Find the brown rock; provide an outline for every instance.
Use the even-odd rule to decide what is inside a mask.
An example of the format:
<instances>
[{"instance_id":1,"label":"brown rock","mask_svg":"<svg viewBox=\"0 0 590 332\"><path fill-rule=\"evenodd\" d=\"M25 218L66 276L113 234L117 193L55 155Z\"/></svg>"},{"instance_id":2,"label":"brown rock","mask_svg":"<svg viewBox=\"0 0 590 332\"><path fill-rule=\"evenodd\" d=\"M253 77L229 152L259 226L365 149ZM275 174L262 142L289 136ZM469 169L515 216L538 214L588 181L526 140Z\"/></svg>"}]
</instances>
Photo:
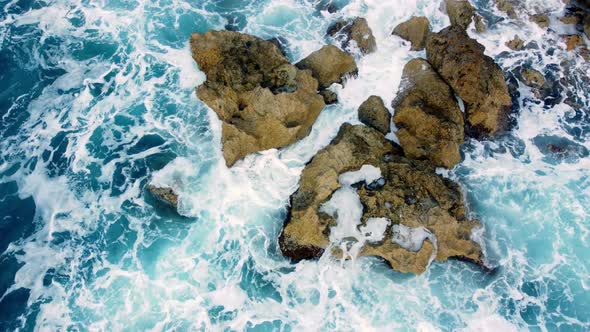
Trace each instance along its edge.
<instances>
[{"instance_id":1,"label":"brown rock","mask_svg":"<svg viewBox=\"0 0 590 332\"><path fill-rule=\"evenodd\" d=\"M341 50L337 47L332 45L328 45L323 47L319 50L312 53L307 57L295 65L300 69L307 69L311 70L313 76L318 80L320 88L326 88L335 83L342 83L342 78L346 75L355 75L358 70L354 59L352 56Z\"/></svg>"},{"instance_id":2,"label":"brown rock","mask_svg":"<svg viewBox=\"0 0 590 332\"><path fill-rule=\"evenodd\" d=\"M411 159L428 160L435 166L451 168L461 161L460 148L464 141L464 122L462 113L451 89L432 68L426 60L420 59L414 59L405 66L398 95L392 104L395 110L394 122L399 129L396 133L406 156Z\"/></svg>"},{"instance_id":3,"label":"brown rock","mask_svg":"<svg viewBox=\"0 0 590 332\"><path fill-rule=\"evenodd\" d=\"M540 27L544 29L549 27L550 23L550 18L546 15L540 14L536 14L538 15L532 15L530 16L530 20L534 22Z\"/></svg>"},{"instance_id":4,"label":"brown rock","mask_svg":"<svg viewBox=\"0 0 590 332\"><path fill-rule=\"evenodd\" d=\"M338 222L325 213L319 212L320 208L341 186L338 178L341 173L358 170L364 165L373 165L381 170L384 182L380 189L366 184L357 191L364 210L360 226L366 223L369 218L388 218L391 222L387 227L382 241L364 243L360 256L376 256L384 258L395 270L402 272L421 273L425 271L432 255L437 260L442 261L455 257L482 264L482 253L478 244L470 240L471 232L480 224L466 219L460 188L452 182L436 174L429 163L409 160L401 156L401 152L374 129L360 125L344 124L331 144L316 155L303 171L299 189L291 196L291 209L279 241L283 254L295 260L319 258L330 244L330 230ZM434 243L427 240L415 250L406 249L394 241L393 225L401 225L413 228L423 227L436 237L436 257ZM331 253L340 256L341 252L336 250Z\"/></svg>"},{"instance_id":5,"label":"brown rock","mask_svg":"<svg viewBox=\"0 0 590 332\"><path fill-rule=\"evenodd\" d=\"M512 19L516 19L517 17L516 9L515 5L512 0L497 0L497 7L500 11L505 12L508 16L508 17Z\"/></svg>"},{"instance_id":6,"label":"brown rock","mask_svg":"<svg viewBox=\"0 0 590 332\"><path fill-rule=\"evenodd\" d=\"M147 187L148 192L158 201L172 208L177 209L178 205L178 196L172 188L164 187L159 187L149 184Z\"/></svg>"},{"instance_id":7,"label":"brown rock","mask_svg":"<svg viewBox=\"0 0 590 332\"><path fill-rule=\"evenodd\" d=\"M545 85L545 79L543 75L538 71L531 68L526 68L522 70L521 71L521 75L523 79L523 83L524 83L528 86L539 89Z\"/></svg>"},{"instance_id":8,"label":"brown rock","mask_svg":"<svg viewBox=\"0 0 590 332\"><path fill-rule=\"evenodd\" d=\"M483 17L477 14L474 17L475 26L476 30L478 33L482 33L487 31L487 25Z\"/></svg>"},{"instance_id":9,"label":"brown rock","mask_svg":"<svg viewBox=\"0 0 590 332\"><path fill-rule=\"evenodd\" d=\"M351 42L354 41L364 55L376 51L376 41L365 18L356 18L352 20L342 20L335 23L328 29L327 34L341 41L341 46L345 49L350 46Z\"/></svg>"},{"instance_id":10,"label":"brown rock","mask_svg":"<svg viewBox=\"0 0 590 332\"><path fill-rule=\"evenodd\" d=\"M566 50L571 51L576 49L579 47L585 46L585 43L583 37L577 34L572 34L568 35L564 35L562 36L566 45Z\"/></svg>"},{"instance_id":11,"label":"brown rock","mask_svg":"<svg viewBox=\"0 0 590 332\"><path fill-rule=\"evenodd\" d=\"M411 19L398 25L394 30L392 34L399 36L403 39L411 42L411 50L418 51L424 49L426 42L427 38L431 31L430 24L426 17L412 17Z\"/></svg>"},{"instance_id":12,"label":"brown rock","mask_svg":"<svg viewBox=\"0 0 590 332\"><path fill-rule=\"evenodd\" d=\"M523 40L517 35L515 35L513 39L507 42L506 41L506 46L515 51L522 50L524 47L524 40Z\"/></svg>"},{"instance_id":13,"label":"brown rock","mask_svg":"<svg viewBox=\"0 0 590 332\"><path fill-rule=\"evenodd\" d=\"M490 136L507 129L509 124L509 114L511 106L511 100L502 70L492 59L484 54L485 48L476 41L470 38L465 31L458 27L451 26L444 29L438 33L432 34L427 43L426 51L428 61L441 77L448 83L464 102L466 107L467 120L471 134L477 137Z\"/></svg>"},{"instance_id":14,"label":"brown rock","mask_svg":"<svg viewBox=\"0 0 590 332\"><path fill-rule=\"evenodd\" d=\"M268 149L284 147L307 136L313 124L324 106L323 98L317 94L318 84L309 71L299 70L291 64L273 43L249 35L231 31L209 31L205 33L192 34L191 45L193 57L207 77L206 82L197 88L197 95L203 101L216 113L222 122L222 136L223 154L229 168L237 161L251 153Z\"/></svg>"},{"instance_id":15,"label":"brown rock","mask_svg":"<svg viewBox=\"0 0 590 332\"><path fill-rule=\"evenodd\" d=\"M385 135L390 132L390 127L391 115L388 110L385 106L383 101L380 97L376 96L371 96L364 102L359 106L358 112L359 120L366 125L375 129L376 129Z\"/></svg>"},{"instance_id":16,"label":"brown rock","mask_svg":"<svg viewBox=\"0 0 590 332\"><path fill-rule=\"evenodd\" d=\"M320 94L323 98L326 105L334 104L338 102L338 95L334 92L330 90L325 89L321 91L320 90Z\"/></svg>"},{"instance_id":17,"label":"brown rock","mask_svg":"<svg viewBox=\"0 0 590 332\"><path fill-rule=\"evenodd\" d=\"M474 16L476 12L474 7L470 3L468 0L445 0L446 9L452 25L456 25L466 30L473 20Z\"/></svg>"}]
</instances>

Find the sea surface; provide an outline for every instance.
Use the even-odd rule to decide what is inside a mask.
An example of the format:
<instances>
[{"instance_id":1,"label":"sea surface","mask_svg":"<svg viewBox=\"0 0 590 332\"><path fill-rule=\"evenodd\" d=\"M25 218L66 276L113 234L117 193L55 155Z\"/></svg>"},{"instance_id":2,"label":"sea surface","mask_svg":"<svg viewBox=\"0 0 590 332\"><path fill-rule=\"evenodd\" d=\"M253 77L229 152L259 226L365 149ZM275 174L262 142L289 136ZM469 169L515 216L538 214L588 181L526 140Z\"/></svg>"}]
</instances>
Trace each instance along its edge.
<instances>
[{"instance_id":1,"label":"sea surface","mask_svg":"<svg viewBox=\"0 0 590 332\"><path fill-rule=\"evenodd\" d=\"M518 95L512 132L492 142L468 141L463 148L464 161L453 170L442 172L462 185L471 214L486 226L481 238L492 273L459 261L435 263L420 277L394 272L378 259L365 258L343 261L328 256L294 265L282 256L277 244L290 195L296 190L303 166L335 136L342 122L358 123L356 109L369 95L380 95L389 106L397 91L403 66L409 59L426 56L391 34L393 27L415 15L427 16L436 32L450 23L437 0L0 0L0 331L568 331L590 331L590 99L589 64L572 52L565 52L559 35L574 28L555 23L564 10L562 0L521 0L528 13L550 11L554 24L549 32L523 18L521 22L509 21L487 0L475 1L490 25L485 34L470 33L502 67ZM341 103L326 107L307 138L287 148L254 153L228 170L221 154L221 121L196 97L195 88L206 79L192 59L188 43L191 33L230 28L265 38L281 37L291 61L297 61L328 42L324 32L336 19L365 16L378 42L378 52L357 59L359 76L333 88ZM535 68L558 83L545 100L540 100L510 73L523 66ZM144 191L148 181L175 188L180 194L180 217L156 204ZM510 51L504 44L517 34L531 45L524 51ZM551 146L566 147L557 153Z\"/></svg>"}]
</instances>

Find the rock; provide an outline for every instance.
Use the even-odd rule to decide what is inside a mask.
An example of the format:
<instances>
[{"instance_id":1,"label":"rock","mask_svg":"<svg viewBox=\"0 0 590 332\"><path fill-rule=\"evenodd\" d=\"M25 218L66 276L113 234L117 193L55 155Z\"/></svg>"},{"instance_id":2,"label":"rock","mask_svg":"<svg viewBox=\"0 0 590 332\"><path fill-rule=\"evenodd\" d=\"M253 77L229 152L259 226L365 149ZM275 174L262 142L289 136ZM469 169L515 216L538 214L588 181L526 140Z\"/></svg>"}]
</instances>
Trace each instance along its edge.
<instances>
[{"instance_id":1,"label":"rock","mask_svg":"<svg viewBox=\"0 0 590 332\"><path fill-rule=\"evenodd\" d=\"M583 37L577 34L571 34L567 35L562 35L562 39L563 38L566 45L566 50L571 51L575 50L579 47L581 47L585 46L585 43Z\"/></svg>"},{"instance_id":2,"label":"rock","mask_svg":"<svg viewBox=\"0 0 590 332\"><path fill-rule=\"evenodd\" d=\"M475 40L470 38L460 27L452 26L444 29L438 33L432 34L427 43L426 50L428 61L437 72L451 87L465 103L469 133L473 136L478 137L492 136L507 129L509 125L509 114L512 102L501 68L489 57L484 54L485 48Z\"/></svg>"},{"instance_id":3,"label":"rock","mask_svg":"<svg viewBox=\"0 0 590 332\"><path fill-rule=\"evenodd\" d=\"M347 49L353 40L363 54L368 54L374 52L376 49L376 41L368 24L365 18L356 18L351 20L341 20L335 23L328 29L327 34L339 40L340 40L342 48Z\"/></svg>"},{"instance_id":4,"label":"rock","mask_svg":"<svg viewBox=\"0 0 590 332\"><path fill-rule=\"evenodd\" d=\"M513 50L518 51L523 49L524 47L524 40L520 39L521 38L517 35L515 35L513 39L507 42L506 41L506 46Z\"/></svg>"},{"instance_id":5,"label":"rock","mask_svg":"<svg viewBox=\"0 0 590 332\"><path fill-rule=\"evenodd\" d=\"M318 80L320 88L324 89L335 83L342 83L342 78L346 75L356 75L358 70L354 58L334 45L328 45L323 47L319 50L312 53L295 65L300 69L307 69L311 70L313 76Z\"/></svg>"},{"instance_id":6,"label":"rock","mask_svg":"<svg viewBox=\"0 0 590 332\"><path fill-rule=\"evenodd\" d=\"M497 0L497 8L501 11L507 14L509 18L513 19L517 19L517 15L515 5L512 0Z\"/></svg>"},{"instance_id":7,"label":"rock","mask_svg":"<svg viewBox=\"0 0 590 332\"><path fill-rule=\"evenodd\" d=\"M463 116L452 90L432 68L426 60L420 59L413 59L404 68L400 90L392 105L395 109L394 122L398 130L396 134L398 138L406 156L411 159L428 160L435 166L451 168L461 161L460 148L464 141L464 123Z\"/></svg>"},{"instance_id":8,"label":"rock","mask_svg":"<svg viewBox=\"0 0 590 332\"><path fill-rule=\"evenodd\" d=\"M424 49L426 42L427 38L431 31L429 20L425 17L412 17L411 19L398 25L391 33L400 37L405 40L410 41L411 45L411 50L418 51Z\"/></svg>"},{"instance_id":9,"label":"rock","mask_svg":"<svg viewBox=\"0 0 590 332\"><path fill-rule=\"evenodd\" d=\"M159 187L149 184L147 187L148 192L159 202L176 210L178 206L178 196L172 188L164 187Z\"/></svg>"},{"instance_id":10,"label":"rock","mask_svg":"<svg viewBox=\"0 0 590 332\"><path fill-rule=\"evenodd\" d=\"M275 44L250 35L229 31L209 31L205 33L194 33L191 38L191 46L193 57L201 70L207 75L207 80L197 88L197 96L216 113L222 122L222 138L223 154L229 167L248 154L272 148L280 148L293 143L307 136L324 106L323 98L317 94L318 82L313 77L310 71L300 70L291 65Z\"/></svg>"},{"instance_id":11,"label":"rock","mask_svg":"<svg viewBox=\"0 0 590 332\"><path fill-rule=\"evenodd\" d=\"M330 90L325 89L320 91L320 95L322 96L326 105L334 104L338 102L338 95L334 92Z\"/></svg>"},{"instance_id":12,"label":"rock","mask_svg":"<svg viewBox=\"0 0 590 332\"><path fill-rule=\"evenodd\" d=\"M466 30L472 22L476 12L474 7L470 3L468 0L445 0L446 10L451 22L451 25L456 25Z\"/></svg>"},{"instance_id":13,"label":"rock","mask_svg":"<svg viewBox=\"0 0 590 332\"><path fill-rule=\"evenodd\" d=\"M483 17L477 14L474 17L475 26L476 30L478 33L482 33L487 31L487 25Z\"/></svg>"},{"instance_id":14,"label":"rock","mask_svg":"<svg viewBox=\"0 0 590 332\"><path fill-rule=\"evenodd\" d=\"M543 87L545 84L545 79L543 75L538 71L531 68L526 68L521 70L521 75L523 79L523 83L527 85L528 86L539 89Z\"/></svg>"},{"instance_id":15,"label":"rock","mask_svg":"<svg viewBox=\"0 0 590 332\"><path fill-rule=\"evenodd\" d=\"M360 121L366 125L373 128L377 130L385 135L389 133L390 129L391 114L390 114L388 109L385 106L383 101L380 97L376 96L370 96L366 101L361 104L358 110L358 116Z\"/></svg>"},{"instance_id":16,"label":"rock","mask_svg":"<svg viewBox=\"0 0 590 332\"><path fill-rule=\"evenodd\" d=\"M386 218L391 222L386 227L383 238L379 241L367 241L360 251L360 256L382 256L396 271L420 274L425 271L432 257L441 262L450 258L458 258L482 264L482 251L478 244L469 239L473 230L481 225L466 218L462 195L459 186L435 173L434 169L426 162L412 161L402 156L400 149L394 146L379 132L367 126L344 124L331 144L316 155L303 171L299 188L291 197L291 208L279 240L280 247L284 255L296 261L319 258L330 245L330 232L337 222L332 216L319 210L340 187L339 175L346 172L359 170L363 165L372 165L380 169L382 174L379 187L366 184L356 189L363 208L363 213L358 227L365 225L370 218ZM399 244L399 229L422 228L431 234L430 239L416 244L416 248L406 248ZM342 256L341 250L333 250L332 254ZM353 238L351 242L359 240Z\"/></svg>"},{"instance_id":17,"label":"rock","mask_svg":"<svg viewBox=\"0 0 590 332\"><path fill-rule=\"evenodd\" d=\"M547 15L539 14L535 14L537 15L532 15L529 17L531 21L535 23L540 27L544 29L548 28L550 24L550 19Z\"/></svg>"},{"instance_id":18,"label":"rock","mask_svg":"<svg viewBox=\"0 0 590 332\"><path fill-rule=\"evenodd\" d=\"M548 135L541 135L536 137L531 141L538 147L540 152L544 155L544 161L555 165L564 162L573 164L578 162L582 158L588 157L590 153L587 148L580 144L563 137Z\"/></svg>"},{"instance_id":19,"label":"rock","mask_svg":"<svg viewBox=\"0 0 590 332\"><path fill-rule=\"evenodd\" d=\"M586 16L584 20L583 25L584 33L586 34L587 38L590 38L590 11Z\"/></svg>"}]
</instances>

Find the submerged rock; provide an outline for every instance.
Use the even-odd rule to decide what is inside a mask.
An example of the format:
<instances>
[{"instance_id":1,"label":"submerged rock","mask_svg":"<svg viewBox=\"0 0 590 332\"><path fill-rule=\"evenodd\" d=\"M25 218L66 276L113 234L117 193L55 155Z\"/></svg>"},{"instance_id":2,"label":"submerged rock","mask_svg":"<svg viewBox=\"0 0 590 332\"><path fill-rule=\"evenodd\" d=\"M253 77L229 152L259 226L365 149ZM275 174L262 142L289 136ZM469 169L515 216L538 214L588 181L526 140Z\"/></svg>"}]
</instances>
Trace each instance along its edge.
<instances>
[{"instance_id":1,"label":"submerged rock","mask_svg":"<svg viewBox=\"0 0 590 332\"><path fill-rule=\"evenodd\" d=\"M394 122L398 130L396 134L407 157L414 159L426 159L436 166L451 168L461 161L460 148L464 141L464 123L463 116L452 90L432 68L426 60L420 59L413 59L405 66L398 95L392 105L395 110Z\"/></svg>"},{"instance_id":2,"label":"submerged rock","mask_svg":"<svg viewBox=\"0 0 590 332\"><path fill-rule=\"evenodd\" d=\"M431 31L429 20L425 17L412 17L411 19L396 26L393 31L392 34L400 37L405 40L409 41L411 44L411 50L416 51L423 50L426 44L426 41Z\"/></svg>"},{"instance_id":3,"label":"submerged rock","mask_svg":"<svg viewBox=\"0 0 590 332\"><path fill-rule=\"evenodd\" d=\"M523 49L524 47L524 40L523 40L517 35L515 35L513 39L507 42L506 41L506 46L515 51L519 51Z\"/></svg>"},{"instance_id":4,"label":"submerged rock","mask_svg":"<svg viewBox=\"0 0 590 332\"><path fill-rule=\"evenodd\" d=\"M428 61L441 77L446 81L465 103L469 133L477 137L492 136L507 129L509 125L509 115L512 102L502 70L492 59L484 54L485 48L475 40L470 38L464 30L456 26L452 26L444 29L438 33L432 34L427 43L426 50Z\"/></svg>"},{"instance_id":5,"label":"submerged rock","mask_svg":"<svg viewBox=\"0 0 590 332\"><path fill-rule=\"evenodd\" d=\"M389 133L390 129L391 114L390 114L388 109L385 106L383 101L380 97L376 96L371 96L364 102L359 106L358 112L359 120L366 125L375 129L385 135Z\"/></svg>"},{"instance_id":6,"label":"submerged rock","mask_svg":"<svg viewBox=\"0 0 590 332\"><path fill-rule=\"evenodd\" d=\"M541 135L533 138L533 143L538 147L540 152L545 156L544 160L551 164L558 164L562 162L571 163L577 163L581 158L585 158L589 156L589 152L587 148L580 144L563 137L548 135Z\"/></svg>"},{"instance_id":7,"label":"submerged rock","mask_svg":"<svg viewBox=\"0 0 590 332\"><path fill-rule=\"evenodd\" d=\"M309 55L298 63L295 65L300 69L310 69L314 78L315 77L319 83L320 88L324 89L335 83L341 83L344 76L347 75L355 75L358 71L354 58L347 53L332 45L327 45Z\"/></svg>"},{"instance_id":8,"label":"submerged rock","mask_svg":"<svg viewBox=\"0 0 590 332\"><path fill-rule=\"evenodd\" d=\"M163 204L176 210L178 207L178 196L175 191L171 188L167 187L158 187L154 185L150 184L147 187L148 192L159 202Z\"/></svg>"},{"instance_id":9,"label":"submerged rock","mask_svg":"<svg viewBox=\"0 0 590 332\"><path fill-rule=\"evenodd\" d=\"M482 251L478 244L470 239L472 232L480 223L466 219L462 195L458 185L436 174L433 167L427 162L413 161L404 157L401 149L385 139L384 135L374 129L360 125L344 124L330 145L318 153L304 169L301 177L299 189L292 195L290 211L279 240L280 247L284 255L296 261L317 258L331 245L330 234L338 224L332 215L321 211L322 207L342 185L339 181L339 176L347 172L360 170L363 166L372 165L380 170L382 178L358 188L357 193L363 207L362 216L356 227L363 234L377 218L382 228L382 236L370 235L360 250L360 256L376 256L384 258L395 270L402 272L423 273L432 259L442 261L452 258L459 258L482 264ZM353 238L337 244L347 246L363 239ZM412 241L413 230L424 235ZM343 255L342 249L335 249L331 253L337 256Z\"/></svg>"},{"instance_id":10,"label":"submerged rock","mask_svg":"<svg viewBox=\"0 0 590 332\"><path fill-rule=\"evenodd\" d=\"M320 94L323 98L326 105L334 104L338 102L338 95L334 92L330 90L325 89L321 91L320 90Z\"/></svg>"},{"instance_id":11,"label":"submerged rock","mask_svg":"<svg viewBox=\"0 0 590 332\"><path fill-rule=\"evenodd\" d=\"M251 153L274 148L284 147L307 136L324 106L323 98L317 94L318 82L309 71L298 69L290 63L275 44L250 35L229 31L209 31L205 33L194 33L191 38L191 46L193 57L201 70L207 75L207 80L197 88L197 96L216 113L222 122L222 137L223 153L227 165L231 167L235 162Z\"/></svg>"},{"instance_id":12,"label":"submerged rock","mask_svg":"<svg viewBox=\"0 0 590 332\"><path fill-rule=\"evenodd\" d=\"M377 46L375 38L365 18L358 17L351 20L341 20L330 26L327 32L328 35L337 39L340 40L342 48L347 49L351 44L351 42L355 42L357 46L363 54L368 54L374 52Z\"/></svg>"},{"instance_id":13,"label":"submerged rock","mask_svg":"<svg viewBox=\"0 0 590 332\"><path fill-rule=\"evenodd\" d=\"M525 68L520 71L523 80L523 84L524 82L527 86L539 89L543 87L546 83L543 74L538 71L531 68Z\"/></svg>"}]
</instances>

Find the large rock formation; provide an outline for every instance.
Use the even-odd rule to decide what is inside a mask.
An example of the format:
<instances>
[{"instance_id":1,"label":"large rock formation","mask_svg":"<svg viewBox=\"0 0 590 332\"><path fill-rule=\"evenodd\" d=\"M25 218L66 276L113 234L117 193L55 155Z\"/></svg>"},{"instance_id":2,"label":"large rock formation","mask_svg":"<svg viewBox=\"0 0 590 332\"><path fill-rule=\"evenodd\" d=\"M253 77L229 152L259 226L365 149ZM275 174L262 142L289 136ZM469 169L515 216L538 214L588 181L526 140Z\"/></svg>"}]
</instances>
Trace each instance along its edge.
<instances>
[{"instance_id":1,"label":"large rock formation","mask_svg":"<svg viewBox=\"0 0 590 332\"><path fill-rule=\"evenodd\" d=\"M360 121L368 126L378 130L385 135L389 133L390 129L391 114L390 114L388 109L385 106L383 101L380 97L376 96L370 96L366 101L361 104L358 110L358 115Z\"/></svg>"},{"instance_id":2,"label":"large rock formation","mask_svg":"<svg viewBox=\"0 0 590 332\"><path fill-rule=\"evenodd\" d=\"M509 122L509 114L511 107L511 99L502 70L492 59L484 54L485 48L475 40L470 38L464 30L457 26L450 26L437 33L431 35L427 43L426 49L428 61L438 73L453 89L465 103L469 133L475 137L492 136L508 128Z\"/></svg>"},{"instance_id":3,"label":"large rock formation","mask_svg":"<svg viewBox=\"0 0 590 332\"><path fill-rule=\"evenodd\" d=\"M424 272L432 258L441 261L451 258L459 258L482 264L482 253L479 245L469 238L479 223L466 218L461 191L457 185L436 174L429 162L415 161L404 158L401 149L385 139L384 135L374 129L361 125L344 124L331 144L316 155L303 171L300 182L300 188L291 196L291 209L279 241L283 254L295 260L319 258L330 246L332 254L339 256L343 254L342 248L362 244L359 254L363 256L376 256L384 258L395 270L403 272L420 273ZM367 165L373 165L381 171L382 178L370 184L357 183L354 187L358 188L357 193L363 208L362 216L356 226L360 233L367 234L371 233L369 224L377 218L382 220L382 235L366 237L362 234L354 238L344 238L338 243L331 243L330 234L338 224L334 217L322 211L322 207L342 186L338 177L345 172L356 171Z\"/></svg>"},{"instance_id":4,"label":"large rock formation","mask_svg":"<svg viewBox=\"0 0 590 332\"><path fill-rule=\"evenodd\" d=\"M414 159L425 159L430 161L433 165L451 168L461 161L460 146L464 140L464 122L462 113L451 89L432 68L426 60L420 59L415 59L406 64L403 73L402 80L398 94L392 105L395 110L394 122L398 130L396 134L407 157Z\"/></svg>"},{"instance_id":5,"label":"large rock formation","mask_svg":"<svg viewBox=\"0 0 590 332\"><path fill-rule=\"evenodd\" d=\"M310 71L300 70L291 65L276 45L270 42L245 34L229 31L209 31L205 33L194 33L191 38L191 46L193 57L207 77L206 82L197 88L197 95L203 101L218 115L222 122L222 138L223 152L227 165L231 166L238 160L251 153L272 148L284 147L308 135L313 124L324 107L323 98L317 94L318 83ZM338 65L338 59L329 59L334 65Z\"/></svg>"},{"instance_id":6,"label":"large rock formation","mask_svg":"<svg viewBox=\"0 0 590 332\"><path fill-rule=\"evenodd\" d=\"M429 20L425 17L413 17L407 21L400 24L394 28L392 34L400 37L405 40L410 41L411 45L411 50L416 51L423 50L425 46L428 37L431 31Z\"/></svg>"},{"instance_id":7,"label":"large rock formation","mask_svg":"<svg viewBox=\"0 0 590 332\"><path fill-rule=\"evenodd\" d=\"M320 88L324 89L335 83L341 83L344 75L355 75L357 72L357 68L356 63L353 57L347 53L332 45L327 45L312 53L295 65L301 69L310 69L313 75L319 82Z\"/></svg>"},{"instance_id":8,"label":"large rock formation","mask_svg":"<svg viewBox=\"0 0 590 332\"><path fill-rule=\"evenodd\" d=\"M341 46L346 49L351 45L351 42L355 42L357 47L360 49L361 53L366 54L374 52L377 47L376 41L366 19L362 18L356 18L351 20L340 20L330 26L327 32L328 35L335 38L341 42Z\"/></svg>"}]
</instances>

